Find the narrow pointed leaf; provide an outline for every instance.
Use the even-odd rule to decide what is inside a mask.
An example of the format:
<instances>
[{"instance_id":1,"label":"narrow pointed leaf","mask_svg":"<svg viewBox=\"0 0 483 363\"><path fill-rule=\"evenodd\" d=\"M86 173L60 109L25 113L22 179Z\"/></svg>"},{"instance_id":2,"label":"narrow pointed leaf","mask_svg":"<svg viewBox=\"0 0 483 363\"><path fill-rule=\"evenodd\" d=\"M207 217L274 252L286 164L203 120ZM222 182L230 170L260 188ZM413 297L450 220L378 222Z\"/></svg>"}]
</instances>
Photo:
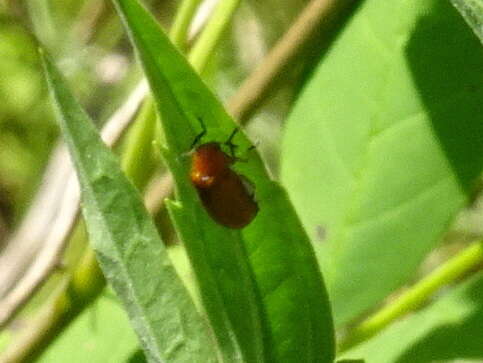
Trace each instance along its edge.
<instances>
[{"instance_id":1,"label":"narrow pointed leaf","mask_svg":"<svg viewBox=\"0 0 483 363\"><path fill-rule=\"evenodd\" d=\"M43 56L44 67L51 95L62 131L72 157L80 182L82 193L82 211L87 224L90 239L104 274L122 301L128 312L130 319L150 362L189 362L195 356L206 362L214 361L216 353L207 327L199 314L170 261L165 248L136 190L122 173L117 159L101 140L97 131L91 121L72 96L60 74L48 57Z\"/></svg>"},{"instance_id":2,"label":"narrow pointed leaf","mask_svg":"<svg viewBox=\"0 0 483 363\"><path fill-rule=\"evenodd\" d=\"M282 188L270 179L255 149L248 151L251 144L241 131L232 141L238 146L236 152L247 161L235 163L233 169L250 180L255 185L255 198L259 206L259 214L249 225L241 230L231 230L217 224L207 216L188 177L190 160L187 155L196 136L201 132L200 118L206 126L207 134L201 142L224 142L236 125L216 98L172 45L151 16L134 0L114 0L124 21L145 71L160 112L166 145L163 153L175 180L178 201L167 204L178 231L184 242L198 280L201 296L224 356L235 361L237 354L246 360L270 361L331 362L334 354L333 330L329 306L322 279L310 244Z\"/></svg>"}]
</instances>

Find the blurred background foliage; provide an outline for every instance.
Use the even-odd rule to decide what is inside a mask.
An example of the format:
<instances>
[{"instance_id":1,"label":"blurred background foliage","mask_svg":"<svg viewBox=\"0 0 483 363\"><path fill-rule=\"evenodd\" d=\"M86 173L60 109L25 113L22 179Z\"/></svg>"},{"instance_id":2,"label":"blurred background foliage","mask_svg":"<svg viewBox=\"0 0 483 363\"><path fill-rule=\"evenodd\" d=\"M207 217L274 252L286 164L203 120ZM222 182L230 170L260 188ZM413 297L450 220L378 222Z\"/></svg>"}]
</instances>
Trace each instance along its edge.
<instances>
[{"instance_id":1,"label":"blurred background foliage","mask_svg":"<svg viewBox=\"0 0 483 363\"><path fill-rule=\"evenodd\" d=\"M37 0L15 1L1 0L0 5L0 120L0 222L2 226L0 240L4 240L7 232L18 223L34 194L47 161L58 136L58 131L46 100L46 91L36 50L37 46L33 34L49 49L72 84L77 96L93 118L101 125L122 103L141 76L139 68L133 61L132 51L112 6L109 1L87 0ZM261 2L254 0L242 3L231 27L203 76L225 101L233 95L237 87L289 25L294 17L307 1L299 0L284 1L284 7L274 0ZM261 151L265 154L271 169L276 171L277 150L280 121L287 111L298 83L290 82L271 99L250 125L249 130L255 140L259 141ZM166 28L170 27L177 1L145 1ZM299 64L293 74L302 75L305 70L303 64Z\"/></svg>"},{"instance_id":2,"label":"blurred background foliage","mask_svg":"<svg viewBox=\"0 0 483 363\"><path fill-rule=\"evenodd\" d=\"M47 90L37 52L37 38L55 59L81 103L99 127L123 104L143 76L134 58L132 48L110 1L86 0L0 0L0 251L21 222L41 183L48 161L59 140L59 133L48 98ZM287 28L308 0L287 0L282 7L277 0L263 1L251 0L241 3L229 28L202 76L224 101L228 101L242 81L254 68ZM291 81L285 83L257 113L248 127L248 131L259 144L271 170L276 173L281 121L286 115L302 76L309 70L300 62L290 76ZM73 235L63 260L67 270L53 275L29 303L15 323L0 334L0 346L8 345L10 338L32 322L40 308L55 300L69 272L73 272L86 247L82 224ZM113 331L110 326L105 333L93 334L96 319L108 319L111 310L129 337L125 352L129 353L137 344L133 332L126 330L127 322L117 303L102 298L100 312L97 307L87 310L80 322L89 328L79 330L95 338L98 343ZM175 0L145 0L144 4L150 8L165 29L169 29L179 2ZM167 222L165 213L162 209L157 218L162 234L170 240L174 237ZM57 360L64 347L72 359L73 344L64 345L61 340L51 348ZM51 353L46 353L46 362L53 358ZM77 340L75 332L69 339ZM84 344L94 344L92 338ZM79 359L85 360L85 355L78 355ZM195 29L200 20L195 18ZM122 150L122 139L117 151Z\"/></svg>"},{"instance_id":3,"label":"blurred background foliage","mask_svg":"<svg viewBox=\"0 0 483 363\"><path fill-rule=\"evenodd\" d=\"M45 93L36 52L36 46L28 30L17 21L15 16L4 6L0 15L0 67L1 71L0 96L1 109L0 115L0 193L1 221L10 227L19 219L34 191L57 134L56 128L46 106L45 99Z\"/></svg>"}]
</instances>

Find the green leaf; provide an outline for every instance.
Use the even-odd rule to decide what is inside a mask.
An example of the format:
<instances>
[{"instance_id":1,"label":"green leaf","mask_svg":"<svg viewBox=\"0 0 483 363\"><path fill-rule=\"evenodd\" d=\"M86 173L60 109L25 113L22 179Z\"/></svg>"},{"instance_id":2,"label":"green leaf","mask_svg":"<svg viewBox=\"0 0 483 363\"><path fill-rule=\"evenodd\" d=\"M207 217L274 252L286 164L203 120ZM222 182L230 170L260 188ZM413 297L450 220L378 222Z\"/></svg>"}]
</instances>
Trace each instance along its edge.
<instances>
[{"instance_id":1,"label":"green leaf","mask_svg":"<svg viewBox=\"0 0 483 363\"><path fill-rule=\"evenodd\" d=\"M39 363L59 362L82 363L114 363L129 362L130 357L138 350L139 344L137 338L132 330L125 312L118 301L109 296L101 296L96 302L83 312L48 348L39 359ZM82 354L78 354L81 349Z\"/></svg>"},{"instance_id":2,"label":"green leaf","mask_svg":"<svg viewBox=\"0 0 483 363\"><path fill-rule=\"evenodd\" d=\"M410 277L424 257L438 242L457 212L467 203L474 181L481 173L483 162L483 102L483 49L454 8L445 1L394 0L386 1L369 0L363 3L321 63L300 98L287 123L282 153L282 179L314 243L327 283L337 326L346 323L381 300Z\"/></svg>"},{"instance_id":3,"label":"green leaf","mask_svg":"<svg viewBox=\"0 0 483 363\"><path fill-rule=\"evenodd\" d=\"M483 3L479 0L450 0L455 7L461 14L468 24L479 38L483 44Z\"/></svg>"},{"instance_id":4,"label":"green leaf","mask_svg":"<svg viewBox=\"0 0 483 363\"><path fill-rule=\"evenodd\" d=\"M343 357L365 357L368 362L375 363L397 362L402 363L425 362L446 362L464 359L479 361L483 360L483 346L482 342L483 330L483 273L480 273L455 288L428 307L402 321L395 324L364 344L345 353Z\"/></svg>"},{"instance_id":5,"label":"green leaf","mask_svg":"<svg viewBox=\"0 0 483 363\"><path fill-rule=\"evenodd\" d=\"M243 230L231 230L217 224L207 215L188 177L190 162L188 155L193 141L201 131L200 118L207 128L207 134L201 141L225 141L236 126L219 102L169 41L153 19L135 0L120 0L115 2L129 32L147 76L160 113L167 148L161 150L174 177L178 200L167 204L185 246L198 281L201 297L224 357L230 361L270 361L331 362L334 352L333 331L328 301L312 248L282 188L269 178L262 162L255 150L248 151L251 144L242 132L237 133L233 141L238 146L237 154L247 161L234 164L234 170L248 178L255 185L255 197L259 205L259 215Z\"/></svg>"},{"instance_id":6,"label":"green leaf","mask_svg":"<svg viewBox=\"0 0 483 363\"><path fill-rule=\"evenodd\" d=\"M196 355L203 361L212 362L216 355L207 326L199 314L170 261L165 248L137 192L122 173L117 159L101 140L97 131L92 123L68 90L62 77L50 60L43 54L43 61L50 92L62 131L72 157L80 182L82 194L82 208L90 239L104 274L122 301L127 310L132 324L150 361L188 362Z\"/></svg>"}]
</instances>

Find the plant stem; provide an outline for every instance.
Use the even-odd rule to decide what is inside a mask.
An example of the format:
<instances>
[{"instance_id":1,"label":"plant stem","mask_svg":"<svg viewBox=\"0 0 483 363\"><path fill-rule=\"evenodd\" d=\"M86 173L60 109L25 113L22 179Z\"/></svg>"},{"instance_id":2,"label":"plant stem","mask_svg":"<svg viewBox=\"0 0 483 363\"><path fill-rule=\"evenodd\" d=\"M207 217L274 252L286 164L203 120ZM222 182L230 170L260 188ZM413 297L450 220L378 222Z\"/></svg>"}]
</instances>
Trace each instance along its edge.
<instances>
[{"instance_id":1,"label":"plant stem","mask_svg":"<svg viewBox=\"0 0 483 363\"><path fill-rule=\"evenodd\" d=\"M152 143L155 132L157 119L152 98L148 96L143 103L139 112L133 124L126 137L126 144L122 154L121 164L124 172L135 186L141 191L143 191L156 168L155 163L155 158L152 151Z\"/></svg>"},{"instance_id":2,"label":"plant stem","mask_svg":"<svg viewBox=\"0 0 483 363\"><path fill-rule=\"evenodd\" d=\"M170 34L171 40L183 53L186 49L187 39L187 34L193 17L201 1L202 0L183 0L177 12L176 17L171 27Z\"/></svg>"},{"instance_id":3,"label":"plant stem","mask_svg":"<svg viewBox=\"0 0 483 363\"><path fill-rule=\"evenodd\" d=\"M479 241L472 244L466 248L457 255L451 258L417 283L408 290L396 300L365 320L351 331L347 337L339 344L339 352L345 351L358 344L367 340L378 333L395 320L403 315L412 311L424 304L431 296L435 292L441 288L453 282L470 271L483 262L483 242Z\"/></svg>"},{"instance_id":4,"label":"plant stem","mask_svg":"<svg viewBox=\"0 0 483 363\"><path fill-rule=\"evenodd\" d=\"M333 29L338 22L342 23L347 18L349 10L353 10L358 1L354 0L311 0L301 12L285 34L277 42L256 68L242 84L235 95L229 102L228 107L231 115L242 123L249 118L256 109L260 106L286 74L290 74L287 70L300 56L309 43L313 43L325 52L334 37ZM314 36L321 30L319 37Z\"/></svg>"},{"instance_id":5,"label":"plant stem","mask_svg":"<svg viewBox=\"0 0 483 363\"><path fill-rule=\"evenodd\" d=\"M192 50L190 54L190 61L194 68L201 74L202 74L210 56L211 56L222 35L240 2L240 0L221 0L218 4L211 19L206 26Z\"/></svg>"}]
</instances>

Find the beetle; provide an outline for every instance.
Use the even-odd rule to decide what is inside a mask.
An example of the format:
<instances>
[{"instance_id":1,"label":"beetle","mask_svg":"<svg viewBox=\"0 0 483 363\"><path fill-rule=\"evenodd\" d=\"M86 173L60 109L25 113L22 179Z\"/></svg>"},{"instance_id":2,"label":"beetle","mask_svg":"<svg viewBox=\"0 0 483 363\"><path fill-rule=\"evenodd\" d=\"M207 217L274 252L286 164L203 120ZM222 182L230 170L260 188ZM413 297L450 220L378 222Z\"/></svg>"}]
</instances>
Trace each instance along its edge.
<instances>
[{"instance_id":1,"label":"beetle","mask_svg":"<svg viewBox=\"0 0 483 363\"><path fill-rule=\"evenodd\" d=\"M210 142L199 145L193 150L190 177L191 181L194 186L205 209L214 221L226 227L234 229L241 229L248 225L257 215L259 208L249 187L250 183L245 178L231 169L231 165L239 159L234 154L235 145L231 141L239 129L236 128L225 143L230 148L231 156L223 151L219 142ZM207 132L200 118L204 130L195 139L192 145L192 149Z\"/></svg>"}]
</instances>

